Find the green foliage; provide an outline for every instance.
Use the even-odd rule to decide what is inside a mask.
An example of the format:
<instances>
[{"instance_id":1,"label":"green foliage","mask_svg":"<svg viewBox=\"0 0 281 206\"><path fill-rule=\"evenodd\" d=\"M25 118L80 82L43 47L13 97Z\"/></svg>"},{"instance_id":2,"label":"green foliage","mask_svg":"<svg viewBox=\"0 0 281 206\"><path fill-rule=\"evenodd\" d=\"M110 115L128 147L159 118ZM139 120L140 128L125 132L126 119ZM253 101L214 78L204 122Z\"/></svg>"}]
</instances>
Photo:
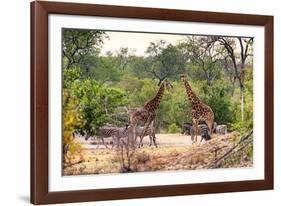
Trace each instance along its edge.
<instances>
[{"instance_id":1,"label":"green foliage","mask_svg":"<svg viewBox=\"0 0 281 206\"><path fill-rule=\"evenodd\" d=\"M235 113L235 119L231 125L233 130L237 130L241 132L242 133L244 133L250 129L254 128L253 127L253 77L253 73L252 69L248 68L246 68L245 81L245 100L246 98L245 107L245 114L244 112L245 118L243 122L241 119L241 115L240 104L239 100L234 101L232 108L233 113Z\"/></svg>"},{"instance_id":2,"label":"green foliage","mask_svg":"<svg viewBox=\"0 0 281 206\"><path fill-rule=\"evenodd\" d=\"M172 123L168 128L168 133L178 133L182 130L174 123Z\"/></svg>"},{"instance_id":3,"label":"green foliage","mask_svg":"<svg viewBox=\"0 0 281 206\"><path fill-rule=\"evenodd\" d=\"M185 90L181 82L174 82L173 85L173 90L170 92L166 92L165 96L163 97L163 101L161 102L160 107L156 112L156 125L159 131L162 128L167 128L170 124L175 123L178 125L182 125L185 122L189 122L191 121L191 117L190 113L191 109L192 108L188 107L186 99ZM181 95L178 94L183 94Z\"/></svg>"},{"instance_id":4,"label":"green foliage","mask_svg":"<svg viewBox=\"0 0 281 206\"><path fill-rule=\"evenodd\" d=\"M110 122L110 116L114 113L116 108L123 106L125 102L124 99L124 93L120 89L116 88L108 88L107 86L99 84L99 83L92 79L86 79L82 80L77 80L73 82L70 89L72 98L79 100L79 104L80 114L85 123L82 127L78 128L78 132L84 135L90 136L96 134L97 129L106 123Z\"/></svg>"},{"instance_id":5,"label":"green foliage","mask_svg":"<svg viewBox=\"0 0 281 206\"><path fill-rule=\"evenodd\" d=\"M81 69L82 68L74 66L76 67L72 67L68 69L64 69L63 72L63 88L70 88L72 83L76 80L79 80L77 79L81 78Z\"/></svg>"},{"instance_id":6,"label":"green foliage","mask_svg":"<svg viewBox=\"0 0 281 206\"><path fill-rule=\"evenodd\" d=\"M211 107L214 113L215 121L219 124L228 124L232 122L234 118L234 115L230 108L231 108L231 103L232 101L230 96L228 93L228 83L223 80L219 80L215 81L210 85L208 84L206 80L202 81L195 82L197 83L198 91L198 95L201 99L204 102Z\"/></svg>"},{"instance_id":7,"label":"green foliage","mask_svg":"<svg viewBox=\"0 0 281 206\"><path fill-rule=\"evenodd\" d=\"M147 49L148 59L150 66L145 70L150 73L152 77L158 79L159 83L165 78L168 78L172 80L178 79L179 74L184 72L185 70L185 65L186 61L185 57L181 51L178 47L171 44L166 45L165 41L161 41L157 42L151 42L150 46Z\"/></svg>"},{"instance_id":8,"label":"green foliage","mask_svg":"<svg viewBox=\"0 0 281 206\"><path fill-rule=\"evenodd\" d=\"M120 71L117 65L116 64L116 59L113 57L99 57L96 67L94 67L92 68L92 72L93 78L97 81L101 83L110 82L119 82L121 78L122 73Z\"/></svg>"},{"instance_id":9,"label":"green foliage","mask_svg":"<svg viewBox=\"0 0 281 206\"><path fill-rule=\"evenodd\" d=\"M148 68L150 68L151 64L147 59L147 58L140 56L132 56L127 64L127 72L129 72L133 75L139 78L150 78L151 80L151 73L147 72Z\"/></svg>"},{"instance_id":10,"label":"green foliage","mask_svg":"<svg viewBox=\"0 0 281 206\"><path fill-rule=\"evenodd\" d=\"M143 79L138 79L138 78L131 75L126 75L120 83L119 83L122 90L126 92L128 100L128 107L131 108L135 108L143 106L145 103L155 96L159 87L157 84L157 82L150 79L145 78Z\"/></svg>"}]
</instances>

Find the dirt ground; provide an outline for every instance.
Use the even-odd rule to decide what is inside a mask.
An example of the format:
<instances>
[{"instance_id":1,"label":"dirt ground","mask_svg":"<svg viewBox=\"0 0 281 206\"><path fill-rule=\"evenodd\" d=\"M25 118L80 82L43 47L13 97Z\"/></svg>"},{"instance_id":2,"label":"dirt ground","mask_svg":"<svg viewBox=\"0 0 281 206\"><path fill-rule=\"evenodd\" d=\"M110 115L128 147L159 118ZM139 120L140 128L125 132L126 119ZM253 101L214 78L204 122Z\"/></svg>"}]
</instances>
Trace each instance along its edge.
<instances>
[{"instance_id":1,"label":"dirt ground","mask_svg":"<svg viewBox=\"0 0 281 206\"><path fill-rule=\"evenodd\" d=\"M219 135L214 134L212 140L205 142L204 139L201 145L197 144L192 145L191 138L192 137L179 134L156 134L157 142L158 147L149 147L149 138L145 137L143 141L144 143L144 147L136 150L134 156L132 168L136 172L156 171L179 170L189 170L205 168L212 162L225 153L234 145L235 141L234 142L235 134ZM83 146L83 159L72 164L65 166L63 171L64 175L98 174L113 173L120 173L120 159L117 154L115 149L111 149L112 139L106 139L107 148L103 145L98 144L98 142L90 139L86 141L82 138L75 138ZM252 160L248 158L243 154L239 159L239 165L232 164L232 167L252 167ZM202 137L198 136L198 144L201 138Z\"/></svg>"},{"instance_id":2,"label":"dirt ground","mask_svg":"<svg viewBox=\"0 0 281 206\"><path fill-rule=\"evenodd\" d=\"M159 147L170 147L187 146L192 144L191 137L191 136L184 135L180 134L156 134L156 142ZM103 145L98 141L90 138L88 141L85 141L84 138L79 138L78 141L84 146L82 147L90 149L93 148L97 148L101 149L106 147ZM144 147L148 147L150 142L149 138L147 135L143 140ZM110 149L112 142L113 142L111 138L107 138L108 139L105 139L106 144ZM198 136L198 143L201 138L202 137ZM136 140L139 141L139 140L140 139ZM204 143L204 142L205 141L201 142Z\"/></svg>"}]
</instances>

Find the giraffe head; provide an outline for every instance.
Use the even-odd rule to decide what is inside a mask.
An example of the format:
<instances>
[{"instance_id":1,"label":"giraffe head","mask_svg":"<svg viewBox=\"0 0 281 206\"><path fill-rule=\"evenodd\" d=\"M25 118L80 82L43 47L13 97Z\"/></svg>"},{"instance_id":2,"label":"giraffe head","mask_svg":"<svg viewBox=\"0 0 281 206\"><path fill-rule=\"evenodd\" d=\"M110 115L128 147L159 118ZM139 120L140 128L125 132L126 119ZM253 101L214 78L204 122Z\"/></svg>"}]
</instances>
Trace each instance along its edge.
<instances>
[{"instance_id":1,"label":"giraffe head","mask_svg":"<svg viewBox=\"0 0 281 206\"><path fill-rule=\"evenodd\" d=\"M171 91L173 89L173 85L166 79L165 79L161 82L163 83L165 88L169 91Z\"/></svg>"},{"instance_id":2,"label":"giraffe head","mask_svg":"<svg viewBox=\"0 0 281 206\"><path fill-rule=\"evenodd\" d=\"M187 75L185 74L181 74L180 77L182 81L185 81L187 77Z\"/></svg>"}]
</instances>

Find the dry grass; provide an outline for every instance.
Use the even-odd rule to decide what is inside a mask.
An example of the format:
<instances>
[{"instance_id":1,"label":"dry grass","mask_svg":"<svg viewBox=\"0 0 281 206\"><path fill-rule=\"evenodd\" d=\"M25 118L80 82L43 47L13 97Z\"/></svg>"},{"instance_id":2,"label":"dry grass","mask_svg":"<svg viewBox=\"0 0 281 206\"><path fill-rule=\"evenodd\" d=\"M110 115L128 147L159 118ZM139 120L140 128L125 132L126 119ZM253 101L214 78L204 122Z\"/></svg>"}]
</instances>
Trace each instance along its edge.
<instances>
[{"instance_id":1,"label":"dry grass","mask_svg":"<svg viewBox=\"0 0 281 206\"><path fill-rule=\"evenodd\" d=\"M157 139L159 147L147 147L148 142L147 138L144 142L146 146L136 151L132 161L132 170L136 172L161 171L178 170L191 170L204 168L217 158L219 157L235 144L235 135L219 136L214 135L212 140L211 140L200 145L191 145L188 137L175 134L171 135L163 134L158 134ZM118 157L115 150L110 148L106 149L101 147L97 149L92 146L83 150L84 161L64 168L64 175L98 174L115 173L120 173L120 165ZM241 157L239 160L239 164L234 164L234 167L252 167L252 160L249 158ZM229 165L224 166L229 168Z\"/></svg>"}]
</instances>

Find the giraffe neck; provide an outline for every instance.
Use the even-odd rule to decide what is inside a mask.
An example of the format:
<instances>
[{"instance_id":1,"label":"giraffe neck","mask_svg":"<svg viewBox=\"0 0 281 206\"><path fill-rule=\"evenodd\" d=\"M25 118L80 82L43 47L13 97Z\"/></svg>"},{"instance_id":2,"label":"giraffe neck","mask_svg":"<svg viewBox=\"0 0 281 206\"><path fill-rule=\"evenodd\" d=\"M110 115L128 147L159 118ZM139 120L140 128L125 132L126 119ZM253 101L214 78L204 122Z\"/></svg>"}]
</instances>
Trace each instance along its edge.
<instances>
[{"instance_id":1,"label":"giraffe neck","mask_svg":"<svg viewBox=\"0 0 281 206\"><path fill-rule=\"evenodd\" d=\"M159 106L164 93L165 87L164 89L164 85L163 82L160 86L160 87L156 95L153 99L146 103L144 107L146 110L154 112Z\"/></svg>"},{"instance_id":2,"label":"giraffe neck","mask_svg":"<svg viewBox=\"0 0 281 206\"><path fill-rule=\"evenodd\" d=\"M192 90L192 89L190 85L187 80L184 80L184 85L186 90L187 96L189 100L192 105L197 104L201 102L200 100L195 94Z\"/></svg>"}]
</instances>

